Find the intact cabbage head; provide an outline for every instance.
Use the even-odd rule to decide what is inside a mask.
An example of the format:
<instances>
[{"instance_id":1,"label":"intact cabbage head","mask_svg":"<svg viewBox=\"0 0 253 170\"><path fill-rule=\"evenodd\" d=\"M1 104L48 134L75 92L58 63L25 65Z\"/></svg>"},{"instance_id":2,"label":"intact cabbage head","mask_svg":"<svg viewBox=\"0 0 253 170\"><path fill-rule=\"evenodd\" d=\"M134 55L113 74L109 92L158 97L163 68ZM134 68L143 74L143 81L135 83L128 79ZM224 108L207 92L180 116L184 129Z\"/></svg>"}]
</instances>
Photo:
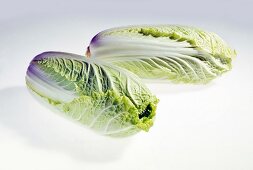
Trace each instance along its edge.
<instances>
[{"instance_id":1,"label":"intact cabbage head","mask_svg":"<svg viewBox=\"0 0 253 170\"><path fill-rule=\"evenodd\" d=\"M59 110L67 116L104 135L117 136L126 136L134 134L142 130L147 131L153 124L158 99L150 92L144 84L142 84L138 77L128 71L113 65L92 59L86 58L83 56L67 53L59 52L45 52L35 57L31 62L27 70L26 83L31 92L36 96L55 108Z\"/></svg>"},{"instance_id":2,"label":"intact cabbage head","mask_svg":"<svg viewBox=\"0 0 253 170\"><path fill-rule=\"evenodd\" d=\"M173 82L186 83L207 83L220 75L230 70L232 66L231 63L236 54L235 50L229 47L227 43L220 38L217 34L192 27L172 25L153 25L149 26L136 26L120 27L106 30L97 34L91 41L87 51L88 56L112 63L116 65L129 70L136 74L141 78L153 81L169 80Z\"/></svg>"}]
</instances>

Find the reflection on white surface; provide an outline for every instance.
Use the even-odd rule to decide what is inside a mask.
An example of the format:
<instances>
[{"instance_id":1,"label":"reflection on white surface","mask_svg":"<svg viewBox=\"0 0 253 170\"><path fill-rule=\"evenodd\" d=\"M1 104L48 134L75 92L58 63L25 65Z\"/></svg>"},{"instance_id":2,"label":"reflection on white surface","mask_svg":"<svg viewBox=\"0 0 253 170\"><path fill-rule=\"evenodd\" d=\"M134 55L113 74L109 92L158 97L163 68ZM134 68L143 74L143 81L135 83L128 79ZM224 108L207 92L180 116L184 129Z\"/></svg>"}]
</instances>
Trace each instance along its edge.
<instances>
[{"instance_id":1,"label":"reflection on white surface","mask_svg":"<svg viewBox=\"0 0 253 170\"><path fill-rule=\"evenodd\" d=\"M42 107L36 102L32 98L25 87L14 87L0 90L0 101L1 105L0 120L0 125L10 129L18 136L25 139L28 145L37 148L42 148L50 152L61 152L66 155L82 161L105 162L120 159L121 156L131 139L127 138L121 139L104 137L94 133L77 125L73 122L61 118L57 115Z\"/></svg>"}]
</instances>

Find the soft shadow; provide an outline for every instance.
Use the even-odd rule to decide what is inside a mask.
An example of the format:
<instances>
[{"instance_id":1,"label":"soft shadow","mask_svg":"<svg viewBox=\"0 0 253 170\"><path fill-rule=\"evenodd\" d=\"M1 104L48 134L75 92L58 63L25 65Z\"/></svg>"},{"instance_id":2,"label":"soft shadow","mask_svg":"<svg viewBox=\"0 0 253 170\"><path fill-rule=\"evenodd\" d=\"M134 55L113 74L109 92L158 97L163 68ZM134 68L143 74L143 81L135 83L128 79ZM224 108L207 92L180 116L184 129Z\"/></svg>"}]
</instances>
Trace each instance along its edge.
<instances>
[{"instance_id":1,"label":"soft shadow","mask_svg":"<svg viewBox=\"0 0 253 170\"><path fill-rule=\"evenodd\" d=\"M29 145L42 149L46 149L50 152L62 152L78 160L82 161L105 162L113 161L120 158L131 140L131 138L112 138L99 135L79 125L75 122L70 121L46 109L34 100L25 87L14 87L0 90L0 101L1 105L0 112L0 124L9 128L19 135L25 138Z\"/></svg>"},{"instance_id":2,"label":"soft shadow","mask_svg":"<svg viewBox=\"0 0 253 170\"><path fill-rule=\"evenodd\" d=\"M210 82L206 84L185 84L179 83L177 84L169 82L164 82L154 83L146 81L147 82L145 82L148 87L154 94L160 95L166 94L164 95L170 94L174 94L185 93L189 92L200 91L205 90L214 86L215 84L215 82Z\"/></svg>"}]
</instances>

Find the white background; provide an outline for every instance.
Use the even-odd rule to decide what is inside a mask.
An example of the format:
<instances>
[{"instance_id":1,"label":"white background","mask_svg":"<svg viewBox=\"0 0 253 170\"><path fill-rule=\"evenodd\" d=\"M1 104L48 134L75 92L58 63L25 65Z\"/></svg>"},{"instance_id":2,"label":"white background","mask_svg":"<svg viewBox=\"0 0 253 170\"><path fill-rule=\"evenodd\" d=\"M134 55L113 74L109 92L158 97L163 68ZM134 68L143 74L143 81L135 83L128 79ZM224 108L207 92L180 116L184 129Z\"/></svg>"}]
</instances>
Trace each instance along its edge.
<instances>
[{"instance_id":1,"label":"white background","mask_svg":"<svg viewBox=\"0 0 253 170\"><path fill-rule=\"evenodd\" d=\"M159 169L182 170L253 170L253 164L253 71L253 49L252 42L253 24L252 1L220 1L162 1L158 0L134 1L71 1L67 2L59 1L4 1L0 0L0 141L0 170L66 170L73 169L77 170L110 169L136 169L155 170ZM155 124L148 133L140 133L132 137L120 139L100 136L77 124L49 111L34 100L26 90L24 80L26 69L31 59L36 55L44 51L53 50L84 54L90 40L99 31L112 27L132 24L171 24L192 25L216 32L237 50L238 55L233 63L234 69L206 86L196 85L148 84L150 88L160 99Z\"/></svg>"}]
</instances>

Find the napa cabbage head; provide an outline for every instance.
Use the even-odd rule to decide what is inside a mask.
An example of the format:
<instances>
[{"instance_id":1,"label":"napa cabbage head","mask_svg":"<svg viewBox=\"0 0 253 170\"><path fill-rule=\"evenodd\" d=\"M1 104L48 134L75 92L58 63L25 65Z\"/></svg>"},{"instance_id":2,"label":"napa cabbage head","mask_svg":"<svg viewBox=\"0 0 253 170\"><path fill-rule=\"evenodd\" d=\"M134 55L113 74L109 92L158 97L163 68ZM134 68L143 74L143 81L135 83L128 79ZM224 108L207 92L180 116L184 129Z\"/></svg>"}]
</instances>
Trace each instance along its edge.
<instances>
[{"instance_id":1,"label":"napa cabbage head","mask_svg":"<svg viewBox=\"0 0 253 170\"><path fill-rule=\"evenodd\" d=\"M221 38L217 34L193 27L173 25L152 25L150 26L136 26L120 27L106 30L99 33L92 39L88 48L87 53L89 57L99 58L101 60L109 62L133 72L142 78L154 81L169 80L173 82L188 83L207 83L220 75L228 71L232 68L232 60L236 54L235 50L229 47L229 45Z\"/></svg>"},{"instance_id":2,"label":"napa cabbage head","mask_svg":"<svg viewBox=\"0 0 253 170\"><path fill-rule=\"evenodd\" d=\"M69 53L57 52L45 52L35 57L31 62L27 70L26 81L29 90L36 96L65 115L104 135L117 136L126 136L134 134L142 130L147 131L153 124L158 100L146 87L137 76L124 69L95 59Z\"/></svg>"}]
</instances>

